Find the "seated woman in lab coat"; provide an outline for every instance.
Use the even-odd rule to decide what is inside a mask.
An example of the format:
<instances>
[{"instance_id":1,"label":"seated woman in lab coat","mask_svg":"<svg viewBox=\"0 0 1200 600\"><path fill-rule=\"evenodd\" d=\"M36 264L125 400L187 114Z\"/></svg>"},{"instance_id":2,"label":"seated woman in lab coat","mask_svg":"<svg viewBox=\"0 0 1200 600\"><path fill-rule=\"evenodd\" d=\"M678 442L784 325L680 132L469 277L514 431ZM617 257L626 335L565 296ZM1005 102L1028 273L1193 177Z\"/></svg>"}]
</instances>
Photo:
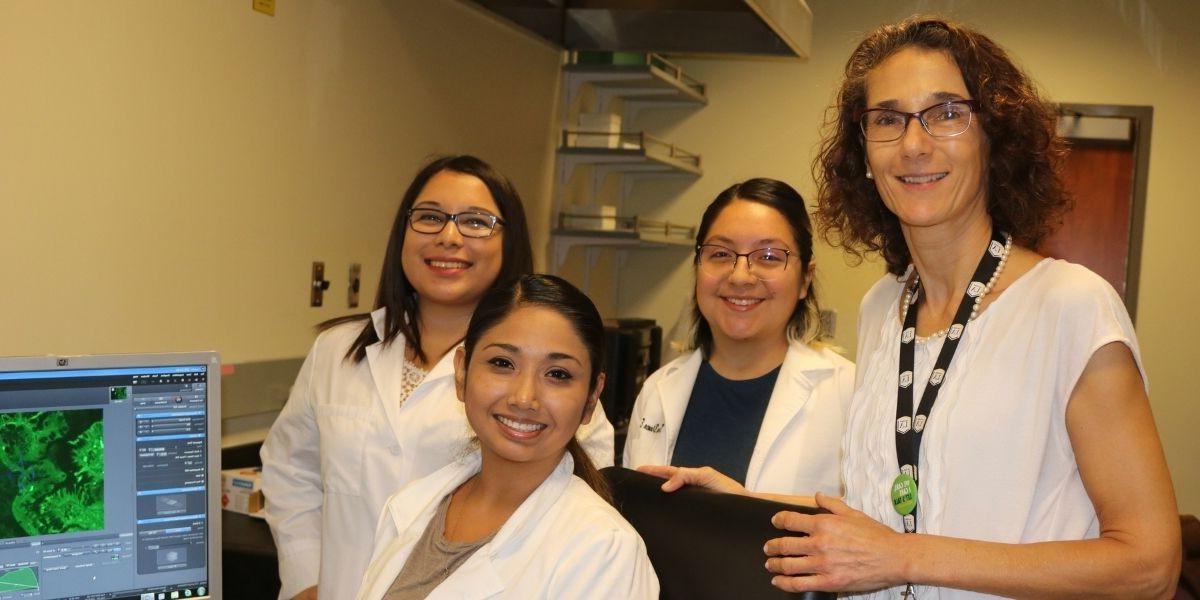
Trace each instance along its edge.
<instances>
[{"instance_id":1,"label":"seated woman in lab coat","mask_svg":"<svg viewBox=\"0 0 1200 600\"><path fill-rule=\"evenodd\" d=\"M280 598L316 599L341 600L352 598L369 563L375 522L388 496L402 485L427 475L454 461L471 434L461 404L455 399L453 380L453 353L481 296L492 286L533 270L529 235L520 197L507 178L474 156L459 155L434 159L415 175L400 203L384 256L374 312L325 322L301 369L290 396L262 447L263 487L267 500L266 516L279 550ZM600 466L612 464L613 430L600 409L579 437Z\"/></svg>"},{"instance_id":2,"label":"seated woman in lab coat","mask_svg":"<svg viewBox=\"0 0 1200 600\"><path fill-rule=\"evenodd\" d=\"M711 466L755 491L788 494L822 492L840 495L840 444L845 411L854 387L854 365L830 349L815 342L819 320L815 295L812 229L802 197L782 181L760 178L736 184L725 190L707 207L698 230L695 264L693 352L668 363L646 379L632 412L623 465L631 469L646 465Z\"/></svg>"},{"instance_id":3,"label":"seated woman in lab coat","mask_svg":"<svg viewBox=\"0 0 1200 600\"><path fill-rule=\"evenodd\" d=\"M455 351L455 388L478 439L478 449L429 476L408 485L388 499L376 532L374 553L358 595L359 600L435 598L613 598L658 598L658 583L641 538L608 502L605 482L575 437L580 425L591 420L602 389L603 326L596 308L582 292L556 276L528 275L490 290L482 299L469 324L463 346Z\"/></svg>"}]
</instances>

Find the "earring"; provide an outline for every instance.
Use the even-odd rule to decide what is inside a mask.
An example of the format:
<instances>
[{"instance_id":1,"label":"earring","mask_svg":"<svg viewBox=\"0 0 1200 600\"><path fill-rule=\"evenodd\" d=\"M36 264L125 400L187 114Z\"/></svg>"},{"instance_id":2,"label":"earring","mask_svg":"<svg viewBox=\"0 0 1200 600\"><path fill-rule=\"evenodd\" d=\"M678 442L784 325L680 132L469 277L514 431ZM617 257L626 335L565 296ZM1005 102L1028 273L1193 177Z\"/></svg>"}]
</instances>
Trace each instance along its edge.
<instances>
[{"instance_id":1,"label":"earring","mask_svg":"<svg viewBox=\"0 0 1200 600\"><path fill-rule=\"evenodd\" d=\"M870 180L873 180L874 178L873 174L869 166L869 164L866 169L866 172L865 177Z\"/></svg>"}]
</instances>

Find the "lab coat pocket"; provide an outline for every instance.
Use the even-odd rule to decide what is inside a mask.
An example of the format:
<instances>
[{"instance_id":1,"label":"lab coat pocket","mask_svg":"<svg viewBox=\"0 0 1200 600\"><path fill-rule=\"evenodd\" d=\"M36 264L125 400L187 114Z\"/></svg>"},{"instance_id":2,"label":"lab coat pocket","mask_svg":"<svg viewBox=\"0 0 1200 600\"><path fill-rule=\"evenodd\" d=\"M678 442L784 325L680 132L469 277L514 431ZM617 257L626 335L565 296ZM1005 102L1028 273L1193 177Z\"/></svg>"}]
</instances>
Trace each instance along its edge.
<instances>
[{"instance_id":1,"label":"lab coat pocket","mask_svg":"<svg viewBox=\"0 0 1200 600\"><path fill-rule=\"evenodd\" d=\"M360 495L365 442L370 435L372 425L367 407L335 405L324 404L316 407L316 417L320 435L320 454L322 483L326 492L355 495Z\"/></svg>"}]
</instances>

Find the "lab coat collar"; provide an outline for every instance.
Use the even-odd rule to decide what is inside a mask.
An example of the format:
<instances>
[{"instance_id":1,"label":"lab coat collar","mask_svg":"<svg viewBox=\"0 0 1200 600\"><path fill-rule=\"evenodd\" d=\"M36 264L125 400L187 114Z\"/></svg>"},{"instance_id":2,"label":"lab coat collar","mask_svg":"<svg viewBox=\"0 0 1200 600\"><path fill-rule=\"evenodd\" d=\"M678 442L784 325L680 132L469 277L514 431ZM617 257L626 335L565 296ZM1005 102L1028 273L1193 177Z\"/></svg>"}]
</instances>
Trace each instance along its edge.
<instances>
[{"instance_id":1,"label":"lab coat collar","mask_svg":"<svg viewBox=\"0 0 1200 600\"><path fill-rule=\"evenodd\" d=\"M662 404L664 435L651 437L656 443L664 445L655 454L661 457L660 461L665 461L672 452L701 365L704 359L702 352L698 348L684 361L668 367L669 371L656 383L657 394ZM635 427L642 424L630 424Z\"/></svg>"},{"instance_id":2,"label":"lab coat collar","mask_svg":"<svg viewBox=\"0 0 1200 600\"><path fill-rule=\"evenodd\" d=\"M833 362L821 352L798 340L791 340L769 402L748 467L746 478L746 487L756 489L766 459L781 434L798 415L812 396L812 390L820 380L832 374L836 368Z\"/></svg>"},{"instance_id":3,"label":"lab coat collar","mask_svg":"<svg viewBox=\"0 0 1200 600\"><path fill-rule=\"evenodd\" d=\"M400 493L393 495L388 504L388 510L399 533L403 535L412 523L420 518L428 521L442 499L481 470L481 452L476 450L429 476L413 482ZM544 514L558 499L565 490L573 475L574 463L568 451L553 471L518 508L492 539L484 548L491 548L496 553L502 553L503 549L519 544L537 524L536 515ZM419 536L423 530L414 532Z\"/></svg>"},{"instance_id":4,"label":"lab coat collar","mask_svg":"<svg viewBox=\"0 0 1200 600\"><path fill-rule=\"evenodd\" d=\"M564 493L571 481L573 473L573 461L568 451L552 472L517 509L489 542L483 546L438 587L435 596L440 597L469 599L493 597L505 590L505 583L498 570L496 560L502 560L520 549L525 541L539 523L539 515L546 514ZM394 495L389 501L387 508L404 546L411 547L424 531L425 526L415 527L415 523L428 523L443 498L481 470L481 455L478 450L427 478L416 481L402 493Z\"/></svg>"},{"instance_id":5,"label":"lab coat collar","mask_svg":"<svg viewBox=\"0 0 1200 600\"><path fill-rule=\"evenodd\" d=\"M541 515L547 514L563 494L572 480L574 465L570 452L565 452L559 463L547 478L517 509L488 545L492 557L502 558L511 554L520 548L525 540L539 524Z\"/></svg>"},{"instance_id":6,"label":"lab coat collar","mask_svg":"<svg viewBox=\"0 0 1200 600\"><path fill-rule=\"evenodd\" d=\"M403 386L403 365L407 340L403 335L398 335L390 345L383 343L386 308L381 308L371 312L371 318L380 340L366 347L366 354L371 373L384 412L390 424L396 439L400 440L402 408L429 392L428 384L442 377L453 376L453 349L440 359L425 376L421 383L402 404L400 400Z\"/></svg>"},{"instance_id":7,"label":"lab coat collar","mask_svg":"<svg viewBox=\"0 0 1200 600\"><path fill-rule=\"evenodd\" d=\"M377 337L380 340L384 339L386 328L386 316L387 310L384 306L371 312L370 315Z\"/></svg>"}]
</instances>

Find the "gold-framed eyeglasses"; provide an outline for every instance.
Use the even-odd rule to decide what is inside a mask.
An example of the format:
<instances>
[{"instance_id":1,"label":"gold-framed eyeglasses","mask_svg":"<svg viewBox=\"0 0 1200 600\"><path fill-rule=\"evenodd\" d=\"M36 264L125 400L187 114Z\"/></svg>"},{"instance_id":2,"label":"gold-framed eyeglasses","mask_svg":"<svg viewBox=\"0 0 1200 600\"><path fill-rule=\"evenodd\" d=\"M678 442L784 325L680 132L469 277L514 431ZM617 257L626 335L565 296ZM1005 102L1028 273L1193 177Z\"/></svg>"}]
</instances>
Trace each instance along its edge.
<instances>
[{"instance_id":1,"label":"gold-framed eyeglasses","mask_svg":"<svg viewBox=\"0 0 1200 600\"><path fill-rule=\"evenodd\" d=\"M977 101L964 99L941 102L916 112L909 113L885 108L874 108L861 111L856 119L867 142L890 142L901 138L907 129L911 119L917 119L927 133L933 137L952 137L964 133L973 122L973 116L978 108Z\"/></svg>"},{"instance_id":2,"label":"gold-framed eyeglasses","mask_svg":"<svg viewBox=\"0 0 1200 600\"><path fill-rule=\"evenodd\" d=\"M733 273L739 258L745 258L749 272L760 279L772 279L780 276L787 267L791 251L786 249L768 247L760 248L744 253L739 253L732 249L718 244L698 244L696 248L696 262L699 268L710 275L723 276Z\"/></svg>"},{"instance_id":3,"label":"gold-framed eyeglasses","mask_svg":"<svg viewBox=\"0 0 1200 600\"><path fill-rule=\"evenodd\" d=\"M448 222L454 222L460 234L465 237L472 238L486 238L493 235L497 224L504 225L504 220L494 215L476 211L467 211L453 214L431 208L414 208L407 211L409 227L416 232L426 234L437 234L443 230Z\"/></svg>"}]
</instances>

